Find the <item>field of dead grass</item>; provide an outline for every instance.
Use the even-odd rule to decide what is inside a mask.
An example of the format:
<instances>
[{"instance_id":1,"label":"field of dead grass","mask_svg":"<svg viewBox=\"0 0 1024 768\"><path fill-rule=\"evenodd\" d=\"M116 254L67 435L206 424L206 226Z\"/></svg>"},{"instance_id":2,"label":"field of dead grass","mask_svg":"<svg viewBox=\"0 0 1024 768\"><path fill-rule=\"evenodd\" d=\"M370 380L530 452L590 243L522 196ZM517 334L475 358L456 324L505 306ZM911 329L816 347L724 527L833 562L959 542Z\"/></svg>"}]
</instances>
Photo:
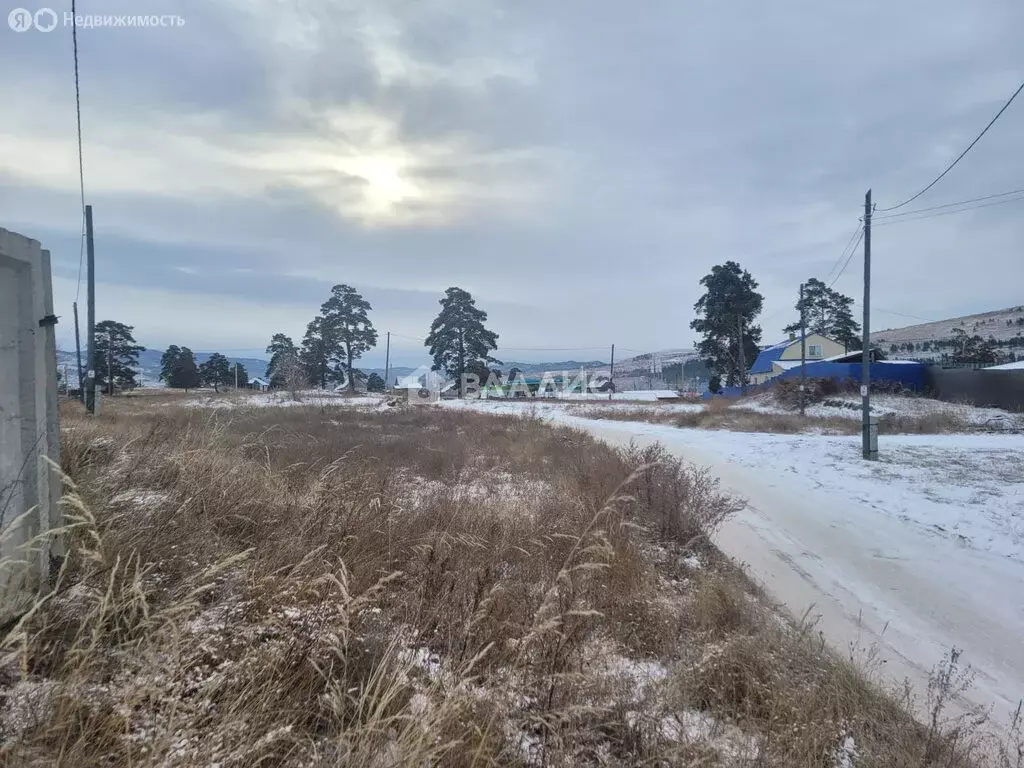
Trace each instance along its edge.
<instances>
[{"instance_id":1,"label":"field of dead grass","mask_svg":"<svg viewBox=\"0 0 1024 768\"><path fill-rule=\"evenodd\" d=\"M742 400L733 402L722 399L708 401L705 409L682 411L663 406L649 404L632 408L589 406L577 408L577 414L592 418L626 421L638 421L682 427L782 434L798 434L815 433L835 435L860 434L860 421L841 415L830 416L812 415L802 416L798 413L776 412L747 407ZM883 435L908 434L949 434L975 431L966 419L953 412L937 412L924 414L885 414L878 419L879 433Z\"/></svg>"},{"instance_id":2,"label":"field of dead grass","mask_svg":"<svg viewBox=\"0 0 1024 768\"><path fill-rule=\"evenodd\" d=\"M984 749L997 766L1021 766L1021 758L982 740L976 728L943 721L942 697L956 687L955 662L939 680L928 726L913 721L909 697L883 693L862 670L823 647L811 625L783 619L709 543L709 533L742 503L719 492L715 479L656 450L617 451L574 430L554 428L538 420L402 407L383 413L311 407L209 411L169 403L153 409L127 399L108 401L100 419L88 420L70 403L63 414L62 466L67 476L68 555L44 598L5 633L0 680L0 761L9 766L483 766L678 765L777 766L965 766L982 764Z\"/></svg>"}]
</instances>

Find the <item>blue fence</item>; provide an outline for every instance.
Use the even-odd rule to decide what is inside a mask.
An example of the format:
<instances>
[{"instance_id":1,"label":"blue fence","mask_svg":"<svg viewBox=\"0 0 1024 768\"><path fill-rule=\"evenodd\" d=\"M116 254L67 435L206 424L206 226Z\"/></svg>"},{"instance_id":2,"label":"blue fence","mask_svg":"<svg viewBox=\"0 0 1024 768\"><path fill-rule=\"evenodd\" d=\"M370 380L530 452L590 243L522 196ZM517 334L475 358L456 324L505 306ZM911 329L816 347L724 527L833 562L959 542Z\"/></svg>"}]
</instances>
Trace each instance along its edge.
<instances>
[{"instance_id":1,"label":"blue fence","mask_svg":"<svg viewBox=\"0 0 1024 768\"><path fill-rule=\"evenodd\" d=\"M926 365L912 362L889 362L881 361L870 364L870 374L872 382L889 382L901 384L905 389L920 392L926 388ZM861 363L847 363L818 362L806 364L805 371L807 378L825 378L829 379L861 381ZM759 385L751 385L746 388L748 394L769 390L778 379L800 377L800 368L795 366L774 379ZM740 386L724 387L718 395L728 398L735 398L741 395ZM702 398L709 399L713 396L707 391Z\"/></svg>"}]
</instances>

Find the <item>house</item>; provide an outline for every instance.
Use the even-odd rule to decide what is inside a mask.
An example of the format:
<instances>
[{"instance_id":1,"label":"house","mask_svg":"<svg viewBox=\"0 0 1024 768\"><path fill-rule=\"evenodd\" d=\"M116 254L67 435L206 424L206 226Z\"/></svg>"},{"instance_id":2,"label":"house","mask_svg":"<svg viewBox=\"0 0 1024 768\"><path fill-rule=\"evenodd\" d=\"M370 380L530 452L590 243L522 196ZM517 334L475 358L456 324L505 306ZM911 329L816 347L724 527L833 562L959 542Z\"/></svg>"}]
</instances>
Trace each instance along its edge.
<instances>
[{"instance_id":1,"label":"house","mask_svg":"<svg viewBox=\"0 0 1024 768\"><path fill-rule=\"evenodd\" d=\"M260 391L268 391L270 387L270 383L268 380L261 377L254 377L249 380L249 388Z\"/></svg>"},{"instance_id":2,"label":"house","mask_svg":"<svg viewBox=\"0 0 1024 768\"><path fill-rule=\"evenodd\" d=\"M775 378L791 368L801 365L801 342L799 338L791 336L791 338L762 350L749 370L749 384L762 384ZM807 362L817 362L845 354L846 350L843 345L820 334L812 333L805 336Z\"/></svg>"},{"instance_id":3,"label":"house","mask_svg":"<svg viewBox=\"0 0 1024 768\"><path fill-rule=\"evenodd\" d=\"M440 400L441 394L450 390L455 386L455 381L447 381L443 375L421 365L410 375L396 379L393 391L400 396L404 396L412 403L432 403Z\"/></svg>"}]
</instances>

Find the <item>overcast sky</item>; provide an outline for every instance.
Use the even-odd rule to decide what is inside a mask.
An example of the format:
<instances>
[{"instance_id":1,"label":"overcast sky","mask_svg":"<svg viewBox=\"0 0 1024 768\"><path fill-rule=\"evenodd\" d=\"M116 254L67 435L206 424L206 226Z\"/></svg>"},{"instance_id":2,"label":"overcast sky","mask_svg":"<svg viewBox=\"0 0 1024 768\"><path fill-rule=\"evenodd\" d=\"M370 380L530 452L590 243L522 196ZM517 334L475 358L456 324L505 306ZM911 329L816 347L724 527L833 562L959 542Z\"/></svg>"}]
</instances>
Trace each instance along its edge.
<instances>
[{"instance_id":1,"label":"overcast sky","mask_svg":"<svg viewBox=\"0 0 1024 768\"><path fill-rule=\"evenodd\" d=\"M869 186L880 208L900 201L932 179L982 128L1024 77L1024 4L1017 0L871 0L855 3L742 0L367 0L356 2L219 0L123 2L84 0L79 14L180 14L184 27L79 29L86 198L95 207L98 315L134 325L141 344L257 353L278 330L298 339L334 283L352 283L372 302L375 327L408 337L424 337L444 289L454 284L470 290L500 336L499 357L508 360L605 358L612 341L625 351L688 347L699 279L716 263L736 259L753 274L765 296L765 342L789 322L800 280L828 275L857 224ZM80 209L70 25L48 33L0 31L0 225L39 240L51 250L62 343L71 345L71 306L78 284ZM1024 208L1024 202L876 229L874 247L875 328L914 323L891 312L936 319L1024 303ZM923 207L1024 187L1024 98L1020 99L956 170L912 207ZM862 262L859 251L835 287L860 299ZM424 357L420 343L395 336L392 359L411 365ZM383 344L366 362L383 359Z\"/></svg>"}]
</instances>

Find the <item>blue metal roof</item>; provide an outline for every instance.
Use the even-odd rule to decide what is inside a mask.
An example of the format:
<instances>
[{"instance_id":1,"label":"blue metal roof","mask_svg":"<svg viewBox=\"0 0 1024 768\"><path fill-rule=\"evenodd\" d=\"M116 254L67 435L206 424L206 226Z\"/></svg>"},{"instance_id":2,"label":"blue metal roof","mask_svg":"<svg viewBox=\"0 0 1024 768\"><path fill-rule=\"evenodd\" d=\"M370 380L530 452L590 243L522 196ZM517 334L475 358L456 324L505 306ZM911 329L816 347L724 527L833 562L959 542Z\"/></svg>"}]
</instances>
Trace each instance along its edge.
<instances>
[{"instance_id":1,"label":"blue metal roof","mask_svg":"<svg viewBox=\"0 0 1024 768\"><path fill-rule=\"evenodd\" d=\"M786 349L795 342L790 340L787 340L762 350L759 354L750 370L752 374L770 373L772 370L772 362L779 360Z\"/></svg>"}]
</instances>

